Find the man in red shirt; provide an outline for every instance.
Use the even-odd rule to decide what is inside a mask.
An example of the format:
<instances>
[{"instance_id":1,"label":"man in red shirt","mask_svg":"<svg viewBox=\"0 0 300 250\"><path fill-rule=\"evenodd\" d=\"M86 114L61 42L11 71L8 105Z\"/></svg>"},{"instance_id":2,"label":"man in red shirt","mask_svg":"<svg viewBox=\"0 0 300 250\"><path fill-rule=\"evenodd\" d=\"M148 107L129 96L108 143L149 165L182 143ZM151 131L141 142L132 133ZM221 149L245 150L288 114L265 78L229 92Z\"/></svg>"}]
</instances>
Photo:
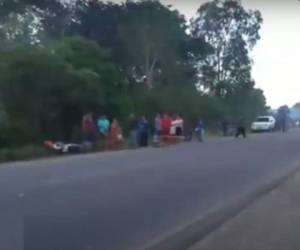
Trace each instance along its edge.
<instances>
[{"instance_id":1,"label":"man in red shirt","mask_svg":"<svg viewBox=\"0 0 300 250\"><path fill-rule=\"evenodd\" d=\"M94 144L96 143L97 133L97 129L95 124L94 121L92 113L88 113L84 115L82 119L82 132L85 140Z\"/></svg>"},{"instance_id":2,"label":"man in red shirt","mask_svg":"<svg viewBox=\"0 0 300 250\"><path fill-rule=\"evenodd\" d=\"M162 135L170 135L171 126L172 124L172 120L170 116L166 114L165 114L161 120L161 131Z\"/></svg>"}]
</instances>

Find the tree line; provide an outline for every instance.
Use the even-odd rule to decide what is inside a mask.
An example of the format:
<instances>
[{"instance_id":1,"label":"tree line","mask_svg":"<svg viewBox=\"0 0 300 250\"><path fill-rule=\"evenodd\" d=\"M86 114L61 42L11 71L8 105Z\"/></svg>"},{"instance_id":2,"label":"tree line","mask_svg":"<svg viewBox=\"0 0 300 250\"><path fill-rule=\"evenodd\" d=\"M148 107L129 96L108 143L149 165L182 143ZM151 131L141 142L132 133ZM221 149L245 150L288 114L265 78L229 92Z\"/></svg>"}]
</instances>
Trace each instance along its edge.
<instances>
[{"instance_id":1,"label":"tree line","mask_svg":"<svg viewBox=\"0 0 300 250\"><path fill-rule=\"evenodd\" d=\"M156 112L180 113L188 120L193 122L200 118L212 126L223 119L233 121L241 117L250 122L256 116L265 111L266 105L263 91L255 87L255 83L251 76L252 64L251 51L260 38L259 31L263 20L259 11L248 10L243 7L240 1L230 0L216 0L200 5L196 15L189 23L179 11L154 0L127 1L120 4L95 0L78 0L70 1L48 0L0 0L0 127L3 140L10 145L19 145L31 143L39 143L46 138L65 140L80 140L80 121L83 114L90 111L97 115L104 114L111 118L117 117L125 127L129 114L144 115L152 118Z\"/></svg>"}]
</instances>

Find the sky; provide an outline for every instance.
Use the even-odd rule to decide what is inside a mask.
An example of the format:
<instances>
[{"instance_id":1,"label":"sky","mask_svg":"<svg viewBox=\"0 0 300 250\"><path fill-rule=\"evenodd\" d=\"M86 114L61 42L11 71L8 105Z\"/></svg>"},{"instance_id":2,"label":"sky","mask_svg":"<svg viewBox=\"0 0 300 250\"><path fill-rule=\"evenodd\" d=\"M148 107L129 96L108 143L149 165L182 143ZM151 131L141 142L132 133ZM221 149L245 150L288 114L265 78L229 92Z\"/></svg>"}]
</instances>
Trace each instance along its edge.
<instances>
[{"instance_id":1,"label":"sky","mask_svg":"<svg viewBox=\"0 0 300 250\"><path fill-rule=\"evenodd\" d=\"M261 37L253 51L252 55L254 62L252 75L256 82L256 86L263 89L267 99L268 105L275 108L285 104L292 105L300 101L300 69L299 65L300 55L300 2L297 0L243 0L242 3L246 8L259 10L262 14L264 21L260 33ZM199 6L208 0L163 0L164 3L171 4L181 12L186 15L188 19L194 16Z\"/></svg>"},{"instance_id":2,"label":"sky","mask_svg":"<svg viewBox=\"0 0 300 250\"><path fill-rule=\"evenodd\" d=\"M277 108L282 105L286 104L291 106L300 101L300 69L299 65L300 55L300 0L242 0L242 5L249 9L258 9L262 14L264 21L260 32L261 38L258 42L252 53L252 57L254 61L252 76L256 82L256 86L263 89L269 105L273 108ZM199 6L209 0L160 0L166 4L170 4L177 9L189 19L195 15Z\"/></svg>"}]
</instances>

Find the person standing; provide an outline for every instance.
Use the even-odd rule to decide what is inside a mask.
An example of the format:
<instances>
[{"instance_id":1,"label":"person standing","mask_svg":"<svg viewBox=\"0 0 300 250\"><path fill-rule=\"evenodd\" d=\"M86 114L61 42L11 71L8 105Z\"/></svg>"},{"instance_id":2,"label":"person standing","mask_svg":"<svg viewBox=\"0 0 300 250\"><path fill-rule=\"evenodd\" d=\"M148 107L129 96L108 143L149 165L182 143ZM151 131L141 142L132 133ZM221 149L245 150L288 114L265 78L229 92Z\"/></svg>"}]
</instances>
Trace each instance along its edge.
<instances>
[{"instance_id":1,"label":"person standing","mask_svg":"<svg viewBox=\"0 0 300 250\"><path fill-rule=\"evenodd\" d=\"M240 134L241 135L244 137L242 138L246 138L246 132L245 123L243 119L244 118L240 118L237 125L236 138L239 138Z\"/></svg>"},{"instance_id":2,"label":"person standing","mask_svg":"<svg viewBox=\"0 0 300 250\"><path fill-rule=\"evenodd\" d=\"M149 128L149 124L145 116L143 116L140 120L138 124L139 143L139 146L142 147L146 147L148 146Z\"/></svg>"},{"instance_id":3,"label":"person standing","mask_svg":"<svg viewBox=\"0 0 300 250\"><path fill-rule=\"evenodd\" d=\"M154 123L154 129L153 142L155 146L158 146L159 144L161 132L161 115L158 113L155 118Z\"/></svg>"},{"instance_id":4,"label":"person standing","mask_svg":"<svg viewBox=\"0 0 300 250\"><path fill-rule=\"evenodd\" d=\"M154 124L155 134L160 135L161 131L161 115L158 113L155 118Z\"/></svg>"},{"instance_id":5,"label":"person standing","mask_svg":"<svg viewBox=\"0 0 300 250\"><path fill-rule=\"evenodd\" d=\"M115 118L114 118L111 125L108 135L108 149L111 150L115 150L120 149L123 139L122 129L121 128L117 119Z\"/></svg>"},{"instance_id":6,"label":"person standing","mask_svg":"<svg viewBox=\"0 0 300 250\"><path fill-rule=\"evenodd\" d=\"M101 137L102 138L103 138L107 137L109 130L110 126L110 122L109 121L106 117L107 116L102 116L98 119L97 124L98 130Z\"/></svg>"},{"instance_id":7,"label":"person standing","mask_svg":"<svg viewBox=\"0 0 300 250\"><path fill-rule=\"evenodd\" d=\"M90 143L94 146L95 146L97 138L97 129L94 121L93 116L91 112L90 112L83 115L82 120L82 130L83 136L85 141Z\"/></svg>"},{"instance_id":8,"label":"person standing","mask_svg":"<svg viewBox=\"0 0 300 250\"><path fill-rule=\"evenodd\" d=\"M165 114L161 120L161 134L164 135L170 135L171 131L172 120L170 116L167 114Z\"/></svg>"},{"instance_id":9,"label":"person standing","mask_svg":"<svg viewBox=\"0 0 300 250\"><path fill-rule=\"evenodd\" d=\"M182 136L183 134L184 122L183 118L179 115L177 115L176 119L175 128L175 132L176 136Z\"/></svg>"},{"instance_id":10,"label":"person standing","mask_svg":"<svg viewBox=\"0 0 300 250\"><path fill-rule=\"evenodd\" d=\"M200 119L197 125L195 130L197 138L199 142L202 142L204 137L204 124L202 120Z\"/></svg>"},{"instance_id":11,"label":"person standing","mask_svg":"<svg viewBox=\"0 0 300 250\"><path fill-rule=\"evenodd\" d=\"M287 118L285 117L283 117L281 123L281 130L283 133L287 132Z\"/></svg>"},{"instance_id":12,"label":"person standing","mask_svg":"<svg viewBox=\"0 0 300 250\"><path fill-rule=\"evenodd\" d=\"M170 134L171 136L175 136L176 134L176 129L177 123L176 119L177 117L176 115L172 115L171 122L170 130Z\"/></svg>"},{"instance_id":13,"label":"person standing","mask_svg":"<svg viewBox=\"0 0 300 250\"><path fill-rule=\"evenodd\" d=\"M129 146L132 148L137 148L139 139L138 138L137 126L138 124L137 120L134 114L131 114L129 117L128 123L128 127L130 135L130 139Z\"/></svg>"},{"instance_id":14,"label":"person standing","mask_svg":"<svg viewBox=\"0 0 300 250\"><path fill-rule=\"evenodd\" d=\"M191 123L190 119L185 119L184 123L184 127L183 132L184 130L185 141L191 141L193 140L194 128L191 124Z\"/></svg>"}]
</instances>

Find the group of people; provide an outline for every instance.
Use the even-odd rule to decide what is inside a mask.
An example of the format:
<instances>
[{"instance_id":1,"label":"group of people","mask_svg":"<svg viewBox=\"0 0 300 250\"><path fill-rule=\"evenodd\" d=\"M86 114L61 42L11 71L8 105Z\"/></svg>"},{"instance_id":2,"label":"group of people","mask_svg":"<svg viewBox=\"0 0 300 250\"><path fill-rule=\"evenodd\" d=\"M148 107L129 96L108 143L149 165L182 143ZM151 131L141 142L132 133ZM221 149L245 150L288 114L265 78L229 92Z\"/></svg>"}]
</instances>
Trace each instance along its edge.
<instances>
[{"instance_id":1,"label":"group of people","mask_svg":"<svg viewBox=\"0 0 300 250\"><path fill-rule=\"evenodd\" d=\"M179 115L174 115L172 118L170 115L166 114L163 115L157 114L154 119L153 134L153 140L154 144L158 144L159 142L160 137L165 136L182 136L183 134L184 126L184 122L183 118Z\"/></svg>"},{"instance_id":2,"label":"group of people","mask_svg":"<svg viewBox=\"0 0 300 250\"><path fill-rule=\"evenodd\" d=\"M164 136L176 136L185 137L186 140L191 140L194 133L199 141L203 141L204 131L204 124L202 120L200 118L195 127L194 126L190 127L185 124L184 120L181 115L175 115L172 117L168 115L165 115L161 118L160 122L161 126L161 135Z\"/></svg>"},{"instance_id":3,"label":"group of people","mask_svg":"<svg viewBox=\"0 0 300 250\"><path fill-rule=\"evenodd\" d=\"M149 122L145 115L138 118L133 114L131 114L126 124L130 134L129 139L129 144L130 148L145 147L149 146L150 136L153 136L153 142L158 143L161 137L177 137L184 138L188 134L184 134L185 126L184 120L181 115L157 114L154 119L153 123ZM111 123L106 116L101 116L95 121L92 113L86 113L82 119L82 130L84 141L90 142L94 146L100 142L108 149L115 149L120 147L123 142L123 132L117 118L113 118ZM204 127L203 122L200 120L194 130L199 141L203 141Z\"/></svg>"},{"instance_id":4,"label":"group of people","mask_svg":"<svg viewBox=\"0 0 300 250\"><path fill-rule=\"evenodd\" d=\"M152 131L153 133L153 143L156 144L158 143L161 136L183 136L183 119L179 115L172 117L166 114L162 116L159 114L157 114L154 119L152 127L145 116L143 116L139 119L136 119L134 115L131 115L130 128L130 133L131 143L132 147L147 147L149 144L149 138Z\"/></svg>"},{"instance_id":5,"label":"group of people","mask_svg":"<svg viewBox=\"0 0 300 250\"><path fill-rule=\"evenodd\" d=\"M169 144L177 143L180 141L191 141L194 135L195 135L198 141L202 142L204 138L204 123L200 118L197 123L190 126L188 120L184 120L181 115L158 114L157 113L152 123L147 120L146 116L142 116L138 118L133 114L132 114L124 125L129 133L128 143L129 148L147 147L151 137L154 146L160 146L161 142ZM117 119L115 118L110 120L104 115L95 120L92 113L87 113L82 116L82 125L81 123L83 139L82 143L72 143L54 142L48 140L44 142L44 146L48 149L60 153L74 153L87 152L99 147L108 150L116 150L121 149L124 144L124 140L123 131ZM237 138L241 135L246 139L246 129L244 123L241 121L235 125L235 135ZM221 124L224 137L227 136L229 131L230 123L225 121Z\"/></svg>"},{"instance_id":6,"label":"group of people","mask_svg":"<svg viewBox=\"0 0 300 250\"><path fill-rule=\"evenodd\" d=\"M129 133L129 148L146 147L149 145L150 137L153 138L153 143L157 145L159 144L161 138L170 138L172 137L181 138L185 140L191 140L194 134L199 142L203 141L204 135L204 123L200 118L195 126L189 127L186 125L184 120L181 115L158 114L157 113L152 123L147 120L146 116L142 116L138 118L132 113L126 123ZM123 144L123 138L124 138L122 129L117 119L115 118L111 121L105 116L101 116L95 121L92 113L86 113L82 119L82 132L84 137L84 141L91 143L91 145L96 146L100 142L105 148L110 150L119 149ZM235 137L239 137L241 134L245 139L246 135L246 129L243 122L239 121L236 125ZM228 135L230 123L224 120L221 125L224 137Z\"/></svg>"},{"instance_id":7,"label":"group of people","mask_svg":"<svg viewBox=\"0 0 300 250\"><path fill-rule=\"evenodd\" d=\"M173 117L167 114L165 114L162 116L159 114L157 114L155 118L155 135L160 135L169 136L167 135L174 136L182 136L183 134L184 126L184 122L183 118L179 115L174 115Z\"/></svg>"},{"instance_id":8,"label":"group of people","mask_svg":"<svg viewBox=\"0 0 300 250\"><path fill-rule=\"evenodd\" d=\"M90 142L94 147L100 141L104 142L106 149L116 149L121 146L123 139L123 135L122 130L117 119L115 118L110 122L106 116L100 116L95 123L92 113L88 113L83 116L82 121L82 131L85 142Z\"/></svg>"},{"instance_id":9,"label":"group of people","mask_svg":"<svg viewBox=\"0 0 300 250\"><path fill-rule=\"evenodd\" d=\"M130 125L130 131L131 145L138 147L145 147L149 145L149 138L152 131L154 145L159 144L160 138L166 138L175 137L185 139L188 135L184 133L185 127L184 120L181 115L174 115L172 116L168 114L157 114L154 119L153 126L151 126L145 116L140 119L136 120L134 115L131 115ZM196 127L195 131L198 139L201 141L203 140L204 128L203 122L200 120Z\"/></svg>"}]
</instances>

